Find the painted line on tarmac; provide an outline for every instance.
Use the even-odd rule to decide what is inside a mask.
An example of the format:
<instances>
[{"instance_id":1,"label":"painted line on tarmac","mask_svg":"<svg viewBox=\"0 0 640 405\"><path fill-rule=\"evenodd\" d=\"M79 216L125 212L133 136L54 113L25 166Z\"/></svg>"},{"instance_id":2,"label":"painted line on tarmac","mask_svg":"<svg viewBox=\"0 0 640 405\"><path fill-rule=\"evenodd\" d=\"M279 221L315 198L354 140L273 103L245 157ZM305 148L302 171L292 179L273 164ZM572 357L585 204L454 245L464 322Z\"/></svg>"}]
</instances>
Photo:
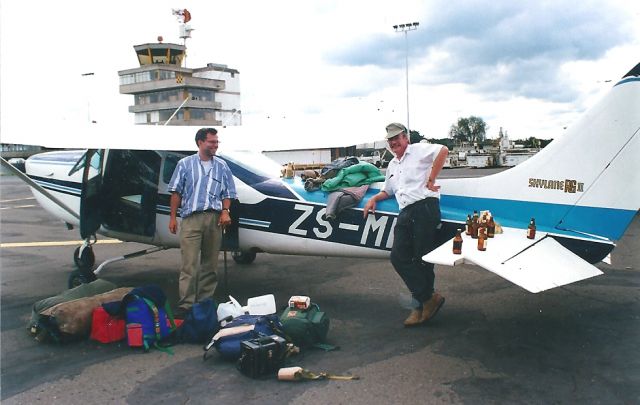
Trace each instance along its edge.
<instances>
[{"instance_id":1,"label":"painted line on tarmac","mask_svg":"<svg viewBox=\"0 0 640 405\"><path fill-rule=\"evenodd\" d=\"M0 210L14 209L27 208L36 207L37 205L33 204L35 205L24 205L9 207L4 207L0 208Z\"/></svg>"},{"instance_id":2,"label":"painted line on tarmac","mask_svg":"<svg viewBox=\"0 0 640 405\"><path fill-rule=\"evenodd\" d=\"M65 246L82 245L84 241L56 241L46 242L26 242L4 243L0 243L0 248L32 247L44 247ZM106 240L100 240L94 243L97 244L115 244L122 243L122 241L113 239L108 239Z\"/></svg>"},{"instance_id":3,"label":"painted line on tarmac","mask_svg":"<svg viewBox=\"0 0 640 405\"><path fill-rule=\"evenodd\" d=\"M34 200L36 198L34 197L25 197L21 198L12 199L4 200L0 200L0 203L19 202L18 201Z\"/></svg>"},{"instance_id":4,"label":"painted line on tarmac","mask_svg":"<svg viewBox=\"0 0 640 405\"><path fill-rule=\"evenodd\" d=\"M0 200L0 203L16 202L17 201L32 200L36 198L34 197L26 197L22 198L14 199L4 200Z\"/></svg>"}]
</instances>

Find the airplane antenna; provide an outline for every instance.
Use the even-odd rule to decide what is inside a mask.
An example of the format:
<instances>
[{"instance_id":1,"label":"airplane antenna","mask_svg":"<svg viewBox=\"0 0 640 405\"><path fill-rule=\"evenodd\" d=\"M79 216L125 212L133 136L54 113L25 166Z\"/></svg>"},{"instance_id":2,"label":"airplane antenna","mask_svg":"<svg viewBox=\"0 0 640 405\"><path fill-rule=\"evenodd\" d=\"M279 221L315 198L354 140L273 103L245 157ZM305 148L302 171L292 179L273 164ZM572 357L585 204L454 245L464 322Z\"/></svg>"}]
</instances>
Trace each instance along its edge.
<instances>
[{"instance_id":1,"label":"airplane antenna","mask_svg":"<svg viewBox=\"0 0 640 405\"><path fill-rule=\"evenodd\" d=\"M179 30L179 37L183 39L183 45L185 46L184 65L185 69L187 67L186 62L187 53L186 52L186 40L191 37L191 33L194 29L187 23L191 20L191 16L190 12L186 9L172 9L172 14L176 16L180 25Z\"/></svg>"}]
</instances>

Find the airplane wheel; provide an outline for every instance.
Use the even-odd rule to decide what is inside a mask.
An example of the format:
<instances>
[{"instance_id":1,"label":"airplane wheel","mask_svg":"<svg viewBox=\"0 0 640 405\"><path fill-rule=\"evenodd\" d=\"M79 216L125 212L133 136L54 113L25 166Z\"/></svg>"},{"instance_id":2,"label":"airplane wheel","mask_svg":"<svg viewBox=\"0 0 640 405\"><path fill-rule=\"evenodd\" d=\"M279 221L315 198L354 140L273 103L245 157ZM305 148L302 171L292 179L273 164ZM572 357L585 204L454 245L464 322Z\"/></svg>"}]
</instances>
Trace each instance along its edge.
<instances>
[{"instance_id":1,"label":"airplane wheel","mask_svg":"<svg viewBox=\"0 0 640 405\"><path fill-rule=\"evenodd\" d=\"M78 286L84 284L88 283L96 279L95 275L92 273L90 274L94 277L87 277L87 274L81 270L73 270L70 274L68 280L68 288L70 289Z\"/></svg>"},{"instance_id":2,"label":"airplane wheel","mask_svg":"<svg viewBox=\"0 0 640 405\"><path fill-rule=\"evenodd\" d=\"M79 246L74 252L73 259L74 257L74 262L79 269L90 269L94 266L95 262L95 256L93 251L91 247L85 248L83 252L81 258L79 254L80 250Z\"/></svg>"},{"instance_id":3,"label":"airplane wheel","mask_svg":"<svg viewBox=\"0 0 640 405\"><path fill-rule=\"evenodd\" d=\"M232 252L232 257L236 264L251 264L255 260L257 255L256 252L251 251L245 252L247 251L234 251L236 252Z\"/></svg>"}]
</instances>

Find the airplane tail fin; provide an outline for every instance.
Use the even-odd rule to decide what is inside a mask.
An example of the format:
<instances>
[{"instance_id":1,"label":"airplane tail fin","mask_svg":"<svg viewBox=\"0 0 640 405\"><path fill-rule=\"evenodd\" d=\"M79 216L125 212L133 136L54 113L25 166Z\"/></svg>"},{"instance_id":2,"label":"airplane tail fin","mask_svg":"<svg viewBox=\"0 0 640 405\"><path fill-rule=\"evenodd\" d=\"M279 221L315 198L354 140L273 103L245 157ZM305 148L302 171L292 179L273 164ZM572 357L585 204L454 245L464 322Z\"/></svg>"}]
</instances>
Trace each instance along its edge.
<instances>
[{"instance_id":1,"label":"airplane tail fin","mask_svg":"<svg viewBox=\"0 0 640 405\"><path fill-rule=\"evenodd\" d=\"M640 165L637 160L640 155L640 62L618 81L604 98L586 113L563 134L534 156L513 168L497 174L472 181L466 179L443 181L443 199L447 199L447 205L463 208L462 219L466 217L470 203L477 205L477 209L489 209L500 215L502 223L507 226L522 227L531 217L535 217L538 227L543 230L581 237L614 241L620 238L640 207ZM464 200L463 196L471 196L473 202Z\"/></svg>"}]
</instances>

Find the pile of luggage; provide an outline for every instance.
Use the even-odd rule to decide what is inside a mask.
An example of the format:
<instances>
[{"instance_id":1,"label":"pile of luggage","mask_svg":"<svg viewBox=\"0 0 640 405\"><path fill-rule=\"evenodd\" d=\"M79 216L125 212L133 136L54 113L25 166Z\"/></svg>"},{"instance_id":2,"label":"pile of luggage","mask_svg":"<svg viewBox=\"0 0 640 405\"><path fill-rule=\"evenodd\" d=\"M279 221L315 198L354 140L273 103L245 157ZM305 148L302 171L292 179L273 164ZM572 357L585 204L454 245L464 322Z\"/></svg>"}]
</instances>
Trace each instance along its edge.
<instances>
[{"instance_id":1,"label":"pile of luggage","mask_svg":"<svg viewBox=\"0 0 640 405\"><path fill-rule=\"evenodd\" d=\"M158 286L152 285L134 288L118 288L106 280L96 280L34 304L31 319L28 326L30 333L40 342L51 341L60 343L89 338L102 343L126 341L129 347L141 348L145 351L156 349L171 353L171 346L181 343L203 344L205 361L215 354L219 359L236 362L237 368L244 374L253 378L279 373L280 379L289 380L328 378L354 378L311 373L299 367L284 367L289 357L309 348L332 350L336 347L326 342L330 322L326 313L307 296L292 296L286 306L277 314L274 295L249 298L247 306L242 307L232 296L229 302L218 305L210 299L195 304L182 320L174 319L169 303L164 293Z\"/></svg>"}]
</instances>

